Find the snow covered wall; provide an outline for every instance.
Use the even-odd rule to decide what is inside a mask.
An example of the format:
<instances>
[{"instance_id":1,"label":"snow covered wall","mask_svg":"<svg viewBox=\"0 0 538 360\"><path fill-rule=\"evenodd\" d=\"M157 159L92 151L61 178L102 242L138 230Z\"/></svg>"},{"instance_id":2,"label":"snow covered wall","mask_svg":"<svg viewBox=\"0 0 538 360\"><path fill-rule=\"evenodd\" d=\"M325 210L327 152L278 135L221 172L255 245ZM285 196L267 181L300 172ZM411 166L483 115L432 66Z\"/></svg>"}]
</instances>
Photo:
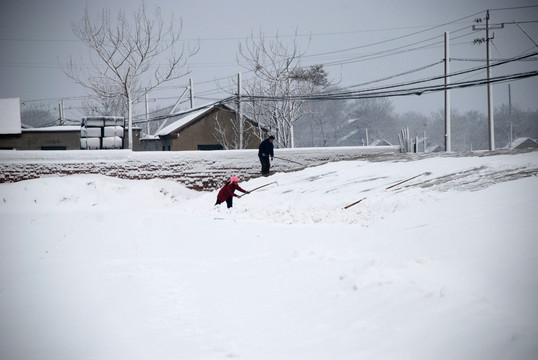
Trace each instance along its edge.
<instances>
[{"instance_id":1,"label":"snow covered wall","mask_svg":"<svg viewBox=\"0 0 538 360\"><path fill-rule=\"evenodd\" d=\"M48 175L98 174L128 179L171 179L179 182L192 189L201 190L211 190L220 186L234 174L244 180L259 175L261 169L256 150L204 151L159 152L133 152L129 150L99 150L93 151L85 150L83 151L0 151L0 182L13 182L37 178ZM303 148L289 149L276 149L271 171L280 172L292 171L332 161L356 159L366 156L390 156L400 151L398 146L373 146L368 147Z\"/></svg>"}]
</instances>

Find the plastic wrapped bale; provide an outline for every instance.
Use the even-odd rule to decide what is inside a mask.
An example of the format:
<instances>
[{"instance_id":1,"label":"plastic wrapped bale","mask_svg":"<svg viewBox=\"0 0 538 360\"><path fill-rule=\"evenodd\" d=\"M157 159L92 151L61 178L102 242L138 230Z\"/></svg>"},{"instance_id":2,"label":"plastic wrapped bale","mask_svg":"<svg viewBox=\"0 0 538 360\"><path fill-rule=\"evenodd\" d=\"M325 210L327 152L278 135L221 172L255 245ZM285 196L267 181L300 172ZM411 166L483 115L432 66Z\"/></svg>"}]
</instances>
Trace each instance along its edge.
<instances>
[{"instance_id":1,"label":"plastic wrapped bale","mask_svg":"<svg viewBox=\"0 0 538 360\"><path fill-rule=\"evenodd\" d=\"M104 137L118 137L123 138L124 134L124 128L121 126L105 126L104 129Z\"/></svg>"},{"instance_id":2,"label":"plastic wrapped bale","mask_svg":"<svg viewBox=\"0 0 538 360\"><path fill-rule=\"evenodd\" d=\"M84 117L82 120L82 126L85 127L100 127L104 126L104 117Z\"/></svg>"},{"instance_id":3,"label":"plastic wrapped bale","mask_svg":"<svg viewBox=\"0 0 538 360\"><path fill-rule=\"evenodd\" d=\"M123 140L121 137L115 136L113 137L106 137L102 138L102 145L103 149L121 149L123 146Z\"/></svg>"},{"instance_id":4,"label":"plastic wrapped bale","mask_svg":"<svg viewBox=\"0 0 538 360\"><path fill-rule=\"evenodd\" d=\"M124 126L124 117L110 116L105 118L104 119L104 126L108 127L109 126Z\"/></svg>"},{"instance_id":5,"label":"plastic wrapped bale","mask_svg":"<svg viewBox=\"0 0 538 360\"><path fill-rule=\"evenodd\" d=\"M102 135L102 128L100 127L82 127L81 130L81 138L100 138Z\"/></svg>"},{"instance_id":6,"label":"plastic wrapped bale","mask_svg":"<svg viewBox=\"0 0 538 360\"><path fill-rule=\"evenodd\" d=\"M86 150L93 150L100 149L101 147L101 139L99 138L82 138L80 139L81 143L81 149Z\"/></svg>"}]
</instances>

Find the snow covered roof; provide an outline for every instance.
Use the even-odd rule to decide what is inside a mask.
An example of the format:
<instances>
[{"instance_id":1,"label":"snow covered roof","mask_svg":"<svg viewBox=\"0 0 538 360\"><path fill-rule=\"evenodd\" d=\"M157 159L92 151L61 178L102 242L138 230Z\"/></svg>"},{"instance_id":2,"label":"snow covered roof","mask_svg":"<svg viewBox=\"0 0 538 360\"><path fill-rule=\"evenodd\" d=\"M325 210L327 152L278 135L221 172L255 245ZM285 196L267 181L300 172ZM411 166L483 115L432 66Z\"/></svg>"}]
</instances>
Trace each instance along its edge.
<instances>
[{"instance_id":1,"label":"snow covered roof","mask_svg":"<svg viewBox=\"0 0 538 360\"><path fill-rule=\"evenodd\" d=\"M0 100L0 134L20 134L21 132L20 100L19 98L4 98Z\"/></svg>"},{"instance_id":2,"label":"snow covered roof","mask_svg":"<svg viewBox=\"0 0 538 360\"><path fill-rule=\"evenodd\" d=\"M372 141L370 144L370 146L391 146L392 144L386 140L384 139L377 139L379 140Z\"/></svg>"},{"instance_id":3,"label":"snow covered roof","mask_svg":"<svg viewBox=\"0 0 538 360\"><path fill-rule=\"evenodd\" d=\"M170 115L170 118L174 118L178 120L168 125L159 131L154 135L155 137L164 136L168 135L197 120L214 110L216 108L223 108L229 110L227 111L235 112L235 110L226 105L217 103L212 103L194 110L190 110L175 114ZM258 125L252 120L244 115L245 120L253 124ZM264 127L260 127L265 131L268 131ZM148 136L147 140L152 140Z\"/></svg>"},{"instance_id":4,"label":"snow covered roof","mask_svg":"<svg viewBox=\"0 0 538 360\"><path fill-rule=\"evenodd\" d=\"M181 117L177 120L171 124L165 127L155 134L157 136L165 136L177 130L191 122L195 120L204 114L212 110L216 106L212 105L212 106L203 108L198 110L188 112L183 115L179 114Z\"/></svg>"},{"instance_id":5,"label":"snow covered roof","mask_svg":"<svg viewBox=\"0 0 538 360\"><path fill-rule=\"evenodd\" d=\"M530 147L535 148L533 147L538 147L538 143L534 140L530 138L526 137L520 137L512 142L511 147L513 149L517 148L523 145L523 147Z\"/></svg>"}]
</instances>

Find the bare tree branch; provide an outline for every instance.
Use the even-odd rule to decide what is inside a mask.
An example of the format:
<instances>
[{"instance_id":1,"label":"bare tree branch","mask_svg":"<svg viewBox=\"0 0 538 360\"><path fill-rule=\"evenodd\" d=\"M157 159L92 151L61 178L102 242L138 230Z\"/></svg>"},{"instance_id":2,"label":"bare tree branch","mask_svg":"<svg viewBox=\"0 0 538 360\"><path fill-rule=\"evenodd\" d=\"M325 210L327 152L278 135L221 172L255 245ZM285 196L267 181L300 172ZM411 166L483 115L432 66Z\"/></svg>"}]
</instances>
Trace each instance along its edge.
<instances>
[{"instance_id":1,"label":"bare tree branch","mask_svg":"<svg viewBox=\"0 0 538 360\"><path fill-rule=\"evenodd\" d=\"M255 74L255 78L245 83L244 87L246 98L253 97L284 98L286 100L276 101L253 101L249 103L250 116L258 122L273 131L279 145L286 147L294 147L293 130L294 123L307 113L303 101L286 99L295 95L310 95L321 91L330 85L322 65L317 65L305 68L300 63L307 50L301 51L297 43L297 31L291 44L286 43L277 35L274 40L267 41L262 33L256 38L252 33L249 38L239 45L239 56L244 63L239 62L244 68Z\"/></svg>"},{"instance_id":2,"label":"bare tree branch","mask_svg":"<svg viewBox=\"0 0 538 360\"><path fill-rule=\"evenodd\" d=\"M166 28L160 8L156 6L153 15L149 15L143 2L141 7L133 13L132 22L121 10L113 23L109 11L103 9L95 21L90 16L86 7L82 20L72 25L73 32L90 50L89 56L81 59L79 68L71 59L63 70L65 74L77 83L90 90L101 100L121 96L127 104L129 129L129 148L132 149L132 103L162 83L183 77L189 73L188 69L184 69L189 58L198 52L198 45L186 52L183 45L180 46L179 41L182 29L182 22L177 23L172 20ZM168 55L168 61L164 65L160 63L164 55ZM151 76L147 75L152 68Z\"/></svg>"}]
</instances>

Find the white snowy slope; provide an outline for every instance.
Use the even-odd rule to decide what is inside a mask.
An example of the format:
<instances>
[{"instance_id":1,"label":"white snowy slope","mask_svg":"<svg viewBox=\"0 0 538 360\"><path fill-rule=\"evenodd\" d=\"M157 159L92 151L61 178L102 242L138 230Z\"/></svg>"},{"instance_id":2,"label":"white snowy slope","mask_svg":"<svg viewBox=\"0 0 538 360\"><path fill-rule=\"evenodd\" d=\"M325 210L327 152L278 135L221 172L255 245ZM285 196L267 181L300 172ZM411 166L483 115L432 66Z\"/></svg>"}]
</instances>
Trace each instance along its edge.
<instances>
[{"instance_id":1,"label":"white snowy slope","mask_svg":"<svg viewBox=\"0 0 538 360\"><path fill-rule=\"evenodd\" d=\"M167 180L123 180L97 175L55 176L0 185L0 359L263 359L535 359L538 352L538 225L538 152L513 155L436 157L413 161L343 161L239 183L247 190L272 182L272 184L235 200L233 209L214 205L217 192L199 193ZM387 187L420 174L415 178L391 189ZM350 208L345 206L364 199Z\"/></svg>"}]
</instances>

